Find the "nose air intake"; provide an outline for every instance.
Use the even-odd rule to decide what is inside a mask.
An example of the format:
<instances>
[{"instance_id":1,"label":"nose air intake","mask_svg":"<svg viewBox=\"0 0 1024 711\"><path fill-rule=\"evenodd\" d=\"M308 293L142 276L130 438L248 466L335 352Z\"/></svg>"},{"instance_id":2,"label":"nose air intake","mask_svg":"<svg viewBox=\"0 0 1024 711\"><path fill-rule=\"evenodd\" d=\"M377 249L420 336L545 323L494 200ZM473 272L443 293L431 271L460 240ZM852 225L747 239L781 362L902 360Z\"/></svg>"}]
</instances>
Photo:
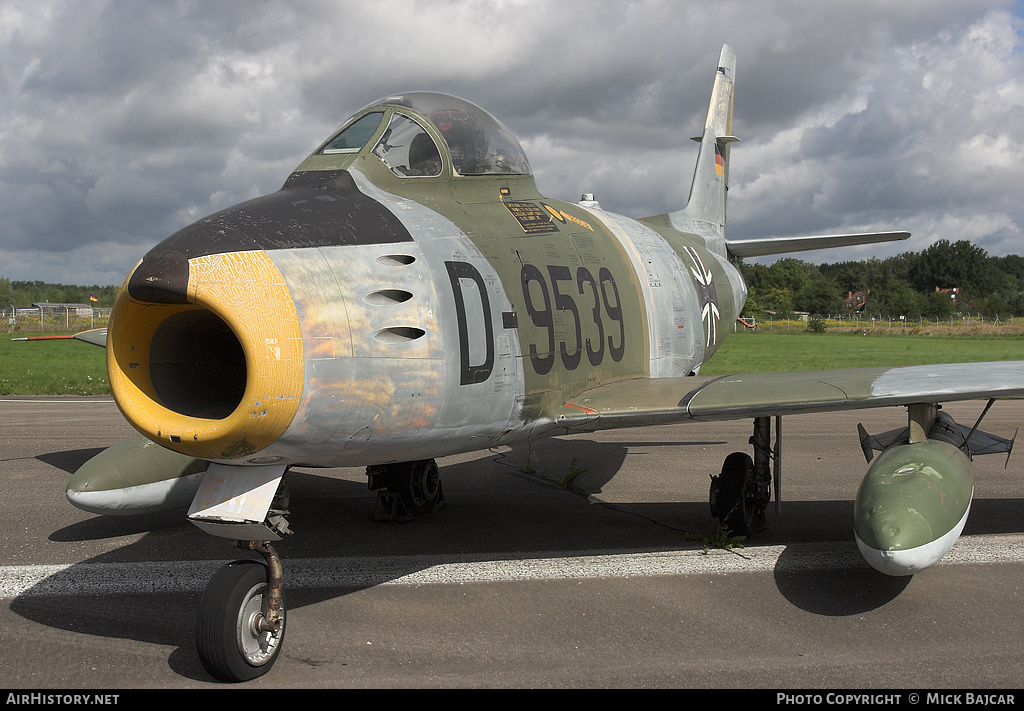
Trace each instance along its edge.
<instances>
[{"instance_id":1,"label":"nose air intake","mask_svg":"<svg viewBox=\"0 0 1024 711\"><path fill-rule=\"evenodd\" d=\"M189 417L208 419L225 419L239 406L244 396L247 376L247 369L242 345L226 323L212 311L197 309L174 314L163 321L154 333L150 350L150 377L156 397L170 410Z\"/></svg>"},{"instance_id":2,"label":"nose air intake","mask_svg":"<svg viewBox=\"0 0 1024 711\"><path fill-rule=\"evenodd\" d=\"M145 259L125 283L112 312L109 329L108 366L114 398L128 421L145 436L173 450L195 457L241 464L253 453L266 449L286 431L298 408L303 386L303 349L296 310L281 273L263 250L204 255L185 260Z\"/></svg>"}]
</instances>

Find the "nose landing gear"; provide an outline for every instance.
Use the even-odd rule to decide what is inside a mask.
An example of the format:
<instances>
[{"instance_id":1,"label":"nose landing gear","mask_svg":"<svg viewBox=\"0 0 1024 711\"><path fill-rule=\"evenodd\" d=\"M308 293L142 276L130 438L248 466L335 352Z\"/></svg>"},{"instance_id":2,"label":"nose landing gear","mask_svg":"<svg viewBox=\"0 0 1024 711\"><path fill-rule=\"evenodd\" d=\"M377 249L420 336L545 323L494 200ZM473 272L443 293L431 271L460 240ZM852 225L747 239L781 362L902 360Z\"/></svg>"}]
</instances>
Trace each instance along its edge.
<instances>
[{"instance_id":1,"label":"nose landing gear","mask_svg":"<svg viewBox=\"0 0 1024 711\"><path fill-rule=\"evenodd\" d=\"M237 560L221 568L210 581L200 601L196 622L196 644L202 666L215 678L226 681L247 681L263 675L272 667L283 645L286 617L283 590L283 573L279 557L267 540L277 540L290 532L287 522L287 492L283 485L283 466L265 476L268 483L257 492L250 483L230 477L252 478L251 470L241 473L225 467L216 471L228 480L228 487L218 481L210 484L224 488L215 493L222 502L214 507L200 510L189 518L206 531L224 537L245 535L260 539L236 541L239 548L259 553L264 560ZM445 505L437 463L432 459L368 467L370 489L379 489L377 518L401 519L420 516ZM227 503L258 498L262 502L248 511L249 519L241 513L227 510ZM198 501L209 497L197 494Z\"/></svg>"},{"instance_id":2,"label":"nose landing gear","mask_svg":"<svg viewBox=\"0 0 1024 711\"><path fill-rule=\"evenodd\" d=\"M225 681L246 681L265 674L274 664L283 643L286 617L282 589L282 574L280 560L272 547L264 542L240 541L239 546L261 553L267 561L239 560L222 567L210 581L200 601L196 625L196 643L202 666L215 678Z\"/></svg>"}]
</instances>

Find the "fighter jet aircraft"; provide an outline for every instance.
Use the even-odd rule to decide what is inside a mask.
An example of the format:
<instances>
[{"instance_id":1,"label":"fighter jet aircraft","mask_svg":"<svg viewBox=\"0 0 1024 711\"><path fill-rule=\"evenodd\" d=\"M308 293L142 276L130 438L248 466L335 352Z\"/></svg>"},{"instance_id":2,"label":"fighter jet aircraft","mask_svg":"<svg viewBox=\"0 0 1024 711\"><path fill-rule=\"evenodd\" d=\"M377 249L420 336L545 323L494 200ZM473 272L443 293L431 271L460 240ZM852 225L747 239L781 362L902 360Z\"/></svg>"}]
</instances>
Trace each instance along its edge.
<instances>
[{"instance_id":1,"label":"fighter jet aircraft","mask_svg":"<svg viewBox=\"0 0 1024 711\"><path fill-rule=\"evenodd\" d=\"M387 96L359 111L297 167L279 191L218 212L179 231L152 249L130 273L112 311L106 343L111 385L118 407L140 434L90 459L70 480L66 495L75 506L102 514L128 514L188 506L188 520L263 557L231 563L213 577L199 605L196 638L201 663L217 679L246 680L265 674L281 651L286 624L282 568L272 543L290 531L282 482L290 467L364 466L386 516L413 517L429 513L444 499L436 458L574 432L678 422L744 418L753 421L752 451L730 454L710 486L712 513L737 534L761 529L772 493L778 498L782 467L781 420L785 414L906 405L909 425L901 431L862 437L868 458L879 448L857 496L853 529L867 561L887 574L911 574L934 563L953 545L966 520L973 489L969 458L981 449L1008 452L1011 442L953 422L937 409L941 401L1024 396L1024 362L702 377L699 369L718 349L748 295L735 258L907 238L902 232L729 241L725 232L736 56L727 45L721 53L689 198L683 210L636 220L605 211L589 195L575 205L541 196L520 143L498 120L466 100L426 91Z\"/></svg>"}]
</instances>

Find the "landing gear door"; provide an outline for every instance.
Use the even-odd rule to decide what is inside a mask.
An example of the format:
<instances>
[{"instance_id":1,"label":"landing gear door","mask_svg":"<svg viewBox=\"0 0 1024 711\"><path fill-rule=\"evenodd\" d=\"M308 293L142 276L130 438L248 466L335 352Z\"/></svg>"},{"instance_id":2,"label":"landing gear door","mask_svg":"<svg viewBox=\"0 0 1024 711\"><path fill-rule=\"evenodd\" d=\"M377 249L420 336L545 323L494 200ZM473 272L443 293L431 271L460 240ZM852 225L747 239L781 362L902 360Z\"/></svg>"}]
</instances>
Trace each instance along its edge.
<instances>
[{"instance_id":1,"label":"landing gear door","mask_svg":"<svg viewBox=\"0 0 1024 711\"><path fill-rule=\"evenodd\" d=\"M188 512L188 520L206 532L217 536L239 540L262 541L276 541L282 538L264 522L285 472L286 465L251 467L236 467L213 463L207 471Z\"/></svg>"}]
</instances>

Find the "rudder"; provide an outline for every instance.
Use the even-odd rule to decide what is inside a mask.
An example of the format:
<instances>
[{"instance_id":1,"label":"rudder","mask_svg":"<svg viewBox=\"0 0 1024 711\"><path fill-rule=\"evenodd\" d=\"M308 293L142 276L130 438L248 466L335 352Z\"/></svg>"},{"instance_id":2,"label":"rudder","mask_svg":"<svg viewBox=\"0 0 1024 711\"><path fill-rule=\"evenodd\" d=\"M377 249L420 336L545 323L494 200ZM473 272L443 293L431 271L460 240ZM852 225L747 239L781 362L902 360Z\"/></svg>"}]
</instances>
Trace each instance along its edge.
<instances>
[{"instance_id":1,"label":"rudder","mask_svg":"<svg viewBox=\"0 0 1024 711\"><path fill-rule=\"evenodd\" d=\"M723 45L704 130L701 137L692 139L701 143L689 198L685 209L669 214L670 221L676 229L693 230L707 236L723 237L726 219L726 204L728 185L730 143L740 140L732 135L732 118L736 57L729 45Z\"/></svg>"}]
</instances>

